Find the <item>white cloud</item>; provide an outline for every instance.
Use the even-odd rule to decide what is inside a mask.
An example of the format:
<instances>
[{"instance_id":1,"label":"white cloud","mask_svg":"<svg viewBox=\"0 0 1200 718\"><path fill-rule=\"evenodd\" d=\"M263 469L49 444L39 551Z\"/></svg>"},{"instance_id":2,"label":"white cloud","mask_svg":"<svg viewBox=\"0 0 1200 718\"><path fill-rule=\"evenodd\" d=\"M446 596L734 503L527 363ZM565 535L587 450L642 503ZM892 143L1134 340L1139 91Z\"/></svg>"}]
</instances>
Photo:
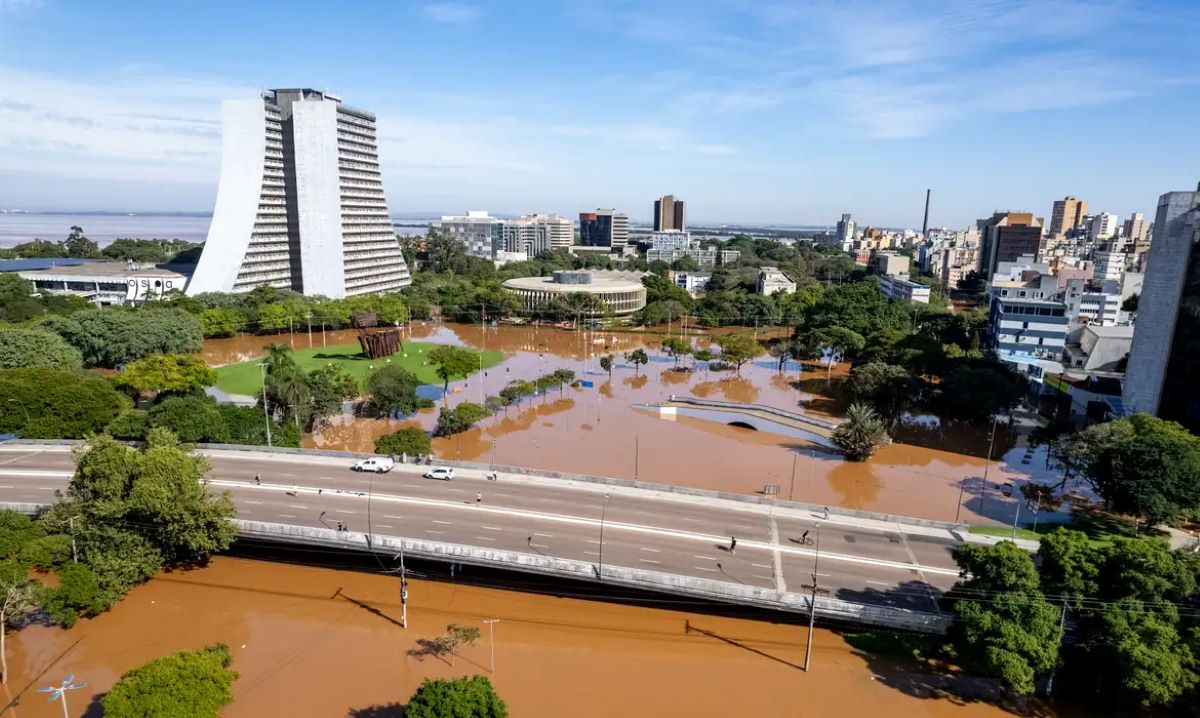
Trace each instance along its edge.
<instances>
[{"instance_id":1,"label":"white cloud","mask_svg":"<svg viewBox=\"0 0 1200 718\"><path fill-rule=\"evenodd\" d=\"M0 11L12 10L37 6L41 4L42 0L0 0Z\"/></svg>"},{"instance_id":2,"label":"white cloud","mask_svg":"<svg viewBox=\"0 0 1200 718\"><path fill-rule=\"evenodd\" d=\"M738 153L735 147L727 145L704 144L706 145L698 145L694 147L695 152L705 155L729 156Z\"/></svg>"},{"instance_id":3,"label":"white cloud","mask_svg":"<svg viewBox=\"0 0 1200 718\"><path fill-rule=\"evenodd\" d=\"M456 2L441 2L437 3L429 3L422 6L422 12L431 20L442 23L455 24L462 24L471 22L477 19L481 14L480 8L475 6Z\"/></svg>"}]
</instances>

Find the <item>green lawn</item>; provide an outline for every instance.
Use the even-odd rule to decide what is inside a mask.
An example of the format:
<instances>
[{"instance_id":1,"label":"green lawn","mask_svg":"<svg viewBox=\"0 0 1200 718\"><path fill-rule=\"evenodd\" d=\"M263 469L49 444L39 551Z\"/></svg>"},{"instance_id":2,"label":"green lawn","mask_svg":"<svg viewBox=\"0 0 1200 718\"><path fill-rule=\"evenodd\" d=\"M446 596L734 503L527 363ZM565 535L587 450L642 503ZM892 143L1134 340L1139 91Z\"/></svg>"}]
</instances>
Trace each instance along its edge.
<instances>
[{"instance_id":1,"label":"green lawn","mask_svg":"<svg viewBox=\"0 0 1200 718\"><path fill-rule=\"evenodd\" d=\"M1018 528L1016 535L1019 538L1037 540L1043 535L1060 527L1070 528L1085 533L1093 544L1101 545L1111 543L1114 537L1134 537L1138 535L1158 535L1163 533L1157 530L1147 531L1143 525L1139 534L1135 534L1131 521L1096 512L1078 511L1067 523L1040 523L1035 531L1025 528ZM988 525L969 527L971 533L1009 538L1013 535L1011 527Z\"/></svg>"},{"instance_id":2,"label":"green lawn","mask_svg":"<svg viewBox=\"0 0 1200 718\"><path fill-rule=\"evenodd\" d=\"M435 367L425 363L424 355L438 344L426 342L405 342L401 351L391 357L378 360L368 360L362 354L358 344L349 344L298 350L292 354L300 367L308 371L330 363L337 365L359 379L360 387L371 367L387 363L396 363L415 374L422 383L440 385L443 381L437 376ZM217 387L229 393L253 396L261 390L261 370L258 365L261 358L217 368ZM485 369L496 365L505 358L500 351L488 350L482 353L482 364Z\"/></svg>"}]
</instances>

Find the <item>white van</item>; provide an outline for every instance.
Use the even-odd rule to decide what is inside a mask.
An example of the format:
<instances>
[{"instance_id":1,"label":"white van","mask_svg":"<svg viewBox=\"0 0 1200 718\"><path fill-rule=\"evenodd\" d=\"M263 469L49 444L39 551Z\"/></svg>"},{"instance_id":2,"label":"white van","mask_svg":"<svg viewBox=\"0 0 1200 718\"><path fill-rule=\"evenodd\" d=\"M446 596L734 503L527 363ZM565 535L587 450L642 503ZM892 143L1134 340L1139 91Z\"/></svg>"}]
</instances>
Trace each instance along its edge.
<instances>
[{"instance_id":1,"label":"white van","mask_svg":"<svg viewBox=\"0 0 1200 718\"><path fill-rule=\"evenodd\" d=\"M394 461L388 457L373 457L359 461L352 466L352 470L360 472L367 471L367 472L384 473L391 471L394 466Z\"/></svg>"}]
</instances>

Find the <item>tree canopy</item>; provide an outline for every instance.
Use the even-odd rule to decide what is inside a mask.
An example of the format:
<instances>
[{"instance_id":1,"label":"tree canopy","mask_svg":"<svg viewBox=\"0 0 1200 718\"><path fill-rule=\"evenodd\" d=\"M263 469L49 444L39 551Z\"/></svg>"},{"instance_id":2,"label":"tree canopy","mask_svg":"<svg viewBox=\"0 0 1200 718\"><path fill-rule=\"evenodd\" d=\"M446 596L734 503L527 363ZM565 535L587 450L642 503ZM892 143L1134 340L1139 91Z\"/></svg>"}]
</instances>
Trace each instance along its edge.
<instances>
[{"instance_id":1,"label":"tree canopy","mask_svg":"<svg viewBox=\"0 0 1200 718\"><path fill-rule=\"evenodd\" d=\"M91 432L99 431L116 417L128 400L116 391L110 382L102 377L87 372L38 367L0 370L0 433L14 432L28 438L81 438Z\"/></svg>"},{"instance_id":2,"label":"tree canopy","mask_svg":"<svg viewBox=\"0 0 1200 718\"><path fill-rule=\"evenodd\" d=\"M146 664L123 674L101 701L107 718L216 718L223 707L233 702L232 685L239 675L232 667L232 658L225 644L215 644L199 650L181 652L153 660Z\"/></svg>"},{"instance_id":3,"label":"tree canopy","mask_svg":"<svg viewBox=\"0 0 1200 718\"><path fill-rule=\"evenodd\" d=\"M485 676L475 676L453 679L425 679L405 707L405 718L506 718L508 714L507 708Z\"/></svg>"},{"instance_id":4,"label":"tree canopy","mask_svg":"<svg viewBox=\"0 0 1200 718\"><path fill-rule=\"evenodd\" d=\"M367 393L370 394L372 403L383 413L397 413L401 415L410 415L423 405L416 392L420 383L415 375L396 364L385 364L368 375L366 382Z\"/></svg>"},{"instance_id":5,"label":"tree canopy","mask_svg":"<svg viewBox=\"0 0 1200 718\"><path fill-rule=\"evenodd\" d=\"M154 354L137 360L128 365L117 377L117 385L129 387L140 393L158 393L167 392L183 394L214 385L217 379L216 372L208 366L206 362L198 356L183 354Z\"/></svg>"},{"instance_id":6,"label":"tree canopy","mask_svg":"<svg viewBox=\"0 0 1200 718\"><path fill-rule=\"evenodd\" d=\"M36 366L63 369L79 369L82 364L82 358L79 352L55 333L39 329L16 327L0 327L0 369L7 369Z\"/></svg>"},{"instance_id":7,"label":"tree canopy","mask_svg":"<svg viewBox=\"0 0 1200 718\"><path fill-rule=\"evenodd\" d=\"M174 354L199 352L202 346L201 322L193 315L181 309L149 307L137 309L94 308L76 312L70 316L52 321L49 326L81 353L85 365L111 368L126 364L151 354Z\"/></svg>"}]
</instances>

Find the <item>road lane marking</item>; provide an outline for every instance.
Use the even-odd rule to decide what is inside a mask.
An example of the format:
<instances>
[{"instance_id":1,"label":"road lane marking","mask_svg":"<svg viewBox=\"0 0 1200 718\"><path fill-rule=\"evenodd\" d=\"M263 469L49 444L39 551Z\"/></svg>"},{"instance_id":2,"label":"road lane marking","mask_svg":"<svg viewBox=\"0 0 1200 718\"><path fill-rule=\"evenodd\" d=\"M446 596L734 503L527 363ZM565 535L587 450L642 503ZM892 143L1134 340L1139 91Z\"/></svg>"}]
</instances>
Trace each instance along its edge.
<instances>
[{"instance_id":1,"label":"road lane marking","mask_svg":"<svg viewBox=\"0 0 1200 718\"><path fill-rule=\"evenodd\" d=\"M550 548L548 545L542 544L533 543L529 543L528 545L534 548Z\"/></svg>"},{"instance_id":2,"label":"road lane marking","mask_svg":"<svg viewBox=\"0 0 1200 718\"><path fill-rule=\"evenodd\" d=\"M384 515L385 518L387 518L399 520L403 520L403 516L389 515Z\"/></svg>"},{"instance_id":3,"label":"road lane marking","mask_svg":"<svg viewBox=\"0 0 1200 718\"><path fill-rule=\"evenodd\" d=\"M660 561L642 558L637 559L641 562L653 564L658 565L660 564Z\"/></svg>"},{"instance_id":4,"label":"road lane marking","mask_svg":"<svg viewBox=\"0 0 1200 718\"><path fill-rule=\"evenodd\" d=\"M424 533L431 534L443 534L446 532L441 531L431 530L425 530Z\"/></svg>"},{"instance_id":5,"label":"road lane marking","mask_svg":"<svg viewBox=\"0 0 1200 718\"><path fill-rule=\"evenodd\" d=\"M503 529L499 527L485 526L481 526L482 529L487 530L498 531L502 531Z\"/></svg>"},{"instance_id":6,"label":"road lane marking","mask_svg":"<svg viewBox=\"0 0 1200 718\"><path fill-rule=\"evenodd\" d=\"M767 581L774 582L774 576L765 576L757 574L751 576L755 578L762 579Z\"/></svg>"},{"instance_id":7,"label":"road lane marking","mask_svg":"<svg viewBox=\"0 0 1200 718\"><path fill-rule=\"evenodd\" d=\"M433 519L433 523L441 524L446 525L450 525L451 523L450 521L434 520Z\"/></svg>"},{"instance_id":8,"label":"road lane marking","mask_svg":"<svg viewBox=\"0 0 1200 718\"><path fill-rule=\"evenodd\" d=\"M489 537L478 536L474 537L479 540L481 540L493 542L497 541L497 539L493 537Z\"/></svg>"},{"instance_id":9,"label":"road lane marking","mask_svg":"<svg viewBox=\"0 0 1200 718\"><path fill-rule=\"evenodd\" d=\"M694 555L693 557L698 559L714 561L719 561L719 559L715 557L706 556L700 555Z\"/></svg>"},{"instance_id":10,"label":"road lane marking","mask_svg":"<svg viewBox=\"0 0 1200 718\"><path fill-rule=\"evenodd\" d=\"M718 569L706 567L699 566L695 566L694 569L709 572L717 573Z\"/></svg>"},{"instance_id":11,"label":"road lane marking","mask_svg":"<svg viewBox=\"0 0 1200 718\"><path fill-rule=\"evenodd\" d=\"M597 539L587 539L586 542L590 544L600 544L601 542Z\"/></svg>"},{"instance_id":12,"label":"road lane marking","mask_svg":"<svg viewBox=\"0 0 1200 718\"><path fill-rule=\"evenodd\" d=\"M542 533L535 532L531 535L538 536L549 538L553 538L553 535Z\"/></svg>"},{"instance_id":13,"label":"road lane marking","mask_svg":"<svg viewBox=\"0 0 1200 718\"><path fill-rule=\"evenodd\" d=\"M356 514L357 512L353 510L337 509L333 510L337 513L350 514Z\"/></svg>"},{"instance_id":14,"label":"road lane marking","mask_svg":"<svg viewBox=\"0 0 1200 718\"><path fill-rule=\"evenodd\" d=\"M34 470L12 469L0 469L0 475L7 476L32 477L55 478L69 478L74 476L74 471L56 471Z\"/></svg>"},{"instance_id":15,"label":"road lane marking","mask_svg":"<svg viewBox=\"0 0 1200 718\"><path fill-rule=\"evenodd\" d=\"M305 505L296 505L292 504L288 506L291 508L300 509L308 509L309 507Z\"/></svg>"},{"instance_id":16,"label":"road lane marking","mask_svg":"<svg viewBox=\"0 0 1200 718\"><path fill-rule=\"evenodd\" d=\"M260 501L246 500L243 502L250 505L261 505L265 502Z\"/></svg>"},{"instance_id":17,"label":"road lane marking","mask_svg":"<svg viewBox=\"0 0 1200 718\"><path fill-rule=\"evenodd\" d=\"M0 485L0 489L11 489L15 488L15 486L9 485Z\"/></svg>"},{"instance_id":18,"label":"road lane marking","mask_svg":"<svg viewBox=\"0 0 1200 718\"><path fill-rule=\"evenodd\" d=\"M576 516L504 507L471 505L470 511L492 513L500 515L572 525L599 528L600 522L598 518ZM863 556L822 551L821 559L906 571L917 570L932 574L959 577L959 568L919 566L909 563ZM725 537L688 531L612 521L606 521L606 529L639 533L669 538L709 543L728 543ZM413 505L446 509L463 509L467 505L455 500L437 499L381 494L376 493L372 499L378 502ZM747 539L739 543L745 550L779 551L790 556L815 557L815 550L796 546L781 546L777 549L762 541ZM244 490L248 488L244 482L212 480L209 485L235 488Z\"/></svg>"},{"instance_id":19,"label":"road lane marking","mask_svg":"<svg viewBox=\"0 0 1200 718\"><path fill-rule=\"evenodd\" d=\"M380 528L383 528L390 529L395 527L391 525L380 524L376 524L374 525Z\"/></svg>"},{"instance_id":20,"label":"road lane marking","mask_svg":"<svg viewBox=\"0 0 1200 718\"><path fill-rule=\"evenodd\" d=\"M278 515L282 518L298 518L296 515L282 514Z\"/></svg>"},{"instance_id":21,"label":"road lane marking","mask_svg":"<svg viewBox=\"0 0 1200 718\"><path fill-rule=\"evenodd\" d=\"M597 551L586 551L582 552L586 555L598 556L601 554Z\"/></svg>"},{"instance_id":22,"label":"road lane marking","mask_svg":"<svg viewBox=\"0 0 1200 718\"><path fill-rule=\"evenodd\" d=\"M772 547L772 558L773 580L775 588L778 592L784 593L788 590L784 579L782 567L783 559L779 549L780 547L780 537L777 522L772 508L769 512L768 517L768 524L769 536Z\"/></svg>"},{"instance_id":23,"label":"road lane marking","mask_svg":"<svg viewBox=\"0 0 1200 718\"><path fill-rule=\"evenodd\" d=\"M866 583L875 585L888 586L893 586L896 584L891 583L873 580L866 580Z\"/></svg>"},{"instance_id":24,"label":"road lane marking","mask_svg":"<svg viewBox=\"0 0 1200 718\"><path fill-rule=\"evenodd\" d=\"M640 547L640 550L650 552L661 553L660 549L645 547Z\"/></svg>"}]
</instances>

